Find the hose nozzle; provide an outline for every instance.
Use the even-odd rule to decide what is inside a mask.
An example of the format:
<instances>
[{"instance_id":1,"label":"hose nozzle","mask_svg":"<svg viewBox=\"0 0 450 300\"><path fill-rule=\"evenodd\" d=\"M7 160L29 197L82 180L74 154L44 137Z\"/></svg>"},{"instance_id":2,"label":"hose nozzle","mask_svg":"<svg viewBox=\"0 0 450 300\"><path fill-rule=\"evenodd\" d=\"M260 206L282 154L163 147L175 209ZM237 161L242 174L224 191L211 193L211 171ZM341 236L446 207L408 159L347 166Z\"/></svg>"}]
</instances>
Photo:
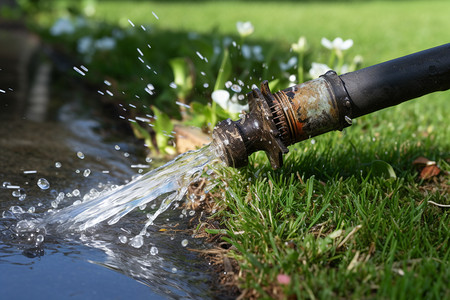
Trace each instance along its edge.
<instances>
[{"instance_id":1,"label":"hose nozzle","mask_svg":"<svg viewBox=\"0 0 450 300\"><path fill-rule=\"evenodd\" d=\"M249 107L249 114L244 114L242 118L236 121L229 119L218 123L213 132L213 140L217 150L227 165L238 168L248 165L248 156L257 151L264 150L267 154L273 168L281 167L282 163L282 155L288 152L288 150L281 140L279 132L274 122L271 107L274 101L272 94L271 94L266 80L261 85L261 90L255 89L251 92L247 94Z\"/></svg>"},{"instance_id":2,"label":"hose nozzle","mask_svg":"<svg viewBox=\"0 0 450 300\"><path fill-rule=\"evenodd\" d=\"M237 121L228 119L217 124L213 132L213 141L220 156L228 165L238 168L248 165L248 156L257 151L261 150L265 151L273 168L276 169L282 166L282 155L288 152L287 146L303 140L334 129L341 129L349 125L351 118L350 103L341 82L334 71L330 71L318 79L301 84L273 94L270 91L267 80L261 83L261 90L255 89L247 94L250 111Z\"/></svg>"}]
</instances>

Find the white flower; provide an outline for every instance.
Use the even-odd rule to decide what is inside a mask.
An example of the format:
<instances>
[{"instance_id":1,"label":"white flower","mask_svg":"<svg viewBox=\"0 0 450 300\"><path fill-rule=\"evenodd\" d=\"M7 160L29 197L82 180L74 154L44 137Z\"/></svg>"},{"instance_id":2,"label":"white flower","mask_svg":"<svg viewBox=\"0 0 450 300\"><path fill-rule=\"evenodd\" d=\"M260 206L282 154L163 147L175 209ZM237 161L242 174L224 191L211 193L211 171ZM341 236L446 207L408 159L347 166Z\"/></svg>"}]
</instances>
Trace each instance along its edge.
<instances>
[{"instance_id":1,"label":"white flower","mask_svg":"<svg viewBox=\"0 0 450 300\"><path fill-rule=\"evenodd\" d=\"M110 37L104 37L96 41L95 42L95 48L101 50L111 50L115 47L116 43L115 39Z\"/></svg>"},{"instance_id":2,"label":"white flower","mask_svg":"<svg viewBox=\"0 0 450 300\"><path fill-rule=\"evenodd\" d=\"M296 85L297 77L296 75L292 74L289 77L289 87L295 86Z\"/></svg>"},{"instance_id":3,"label":"white flower","mask_svg":"<svg viewBox=\"0 0 450 300\"><path fill-rule=\"evenodd\" d=\"M236 24L237 30L241 37L245 37L250 35L254 32L254 28L250 21L244 22L238 21Z\"/></svg>"},{"instance_id":4,"label":"white flower","mask_svg":"<svg viewBox=\"0 0 450 300\"><path fill-rule=\"evenodd\" d=\"M294 56L290 58L287 63L279 62L280 69L283 71L285 71L293 67L297 64L297 60L298 60L296 56Z\"/></svg>"},{"instance_id":5,"label":"white flower","mask_svg":"<svg viewBox=\"0 0 450 300\"><path fill-rule=\"evenodd\" d=\"M81 38L80 38L77 43L77 48L78 52L82 54L86 54L90 52L92 50L93 46L93 41L92 37L88 36L86 36Z\"/></svg>"},{"instance_id":6,"label":"white flower","mask_svg":"<svg viewBox=\"0 0 450 300\"><path fill-rule=\"evenodd\" d=\"M350 67L348 64L343 64L341 67L340 72L338 73L343 74L348 73L350 70L349 71Z\"/></svg>"},{"instance_id":7,"label":"white flower","mask_svg":"<svg viewBox=\"0 0 450 300\"><path fill-rule=\"evenodd\" d=\"M250 59L251 57L251 47L249 45L243 44L241 48L242 54L245 59Z\"/></svg>"},{"instance_id":8,"label":"white flower","mask_svg":"<svg viewBox=\"0 0 450 300\"><path fill-rule=\"evenodd\" d=\"M68 18L59 18L53 25L50 29L50 33L54 36L59 36L63 34L71 34L75 32L75 27L72 23Z\"/></svg>"},{"instance_id":9,"label":"white flower","mask_svg":"<svg viewBox=\"0 0 450 300\"><path fill-rule=\"evenodd\" d=\"M325 64L317 63L313 62L312 65L311 70L310 68L309 73L312 78L313 79L317 78L321 75L332 69Z\"/></svg>"},{"instance_id":10,"label":"white flower","mask_svg":"<svg viewBox=\"0 0 450 300\"><path fill-rule=\"evenodd\" d=\"M238 113L242 111L243 110L247 111L248 109L248 105L241 105L234 101L231 101L229 92L225 90L215 90L211 95L212 100L225 110L226 110L231 113Z\"/></svg>"},{"instance_id":11,"label":"white flower","mask_svg":"<svg viewBox=\"0 0 450 300\"><path fill-rule=\"evenodd\" d=\"M264 60L264 57L262 53L262 47L258 45L252 46L254 47L245 44L243 45L242 45L241 49L243 57L247 59L251 59L253 56L255 60L260 61Z\"/></svg>"},{"instance_id":12,"label":"white flower","mask_svg":"<svg viewBox=\"0 0 450 300\"><path fill-rule=\"evenodd\" d=\"M93 2L95 1L88 1L83 10L85 15L90 17L94 15L96 11L94 3Z\"/></svg>"},{"instance_id":13,"label":"white flower","mask_svg":"<svg viewBox=\"0 0 450 300\"><path fill-rule=\"evenodd\" d=\"M291 45L291 47L294 52L301 53L306 51L307 46L307 42L305 37L303 36L301 36L298 41L298 42Z\"/></svg>"},{"instance_id":14,"label":"white flower","mask_svg":"<svg viewBox=\"0 0 450 300\"><path fill-rule=\"evenodd\" d=\"M117 39L118 40L123 39L125 37L125 33L120 29L117 28L113 29L111 33L113 38Z\"/></svg>"},{"instance_id":15,"label":"white flower","mask_svg":"<svg viewBox=\"0 0 450 300\"><path fill-rule=\"evenodd\" d=\"M262 53L262 47L258 45L254 45L256 46L253 46L252 50L256 60L259 61L263 61L264 59L264 57Z\"/></svg>"},{"instance_id":16,"label":"white flower","mask_svg":"<svg viewBox=\"0 0 450 300\"><path fill-rule=\"evenodd\" d=\"M340 51L349 49L353 45L353 41L354 40L350 39L344 41L342 38L338 37L331 41L325 38L322 38L321 40L321 44L326 48L332 50L332 49L336 50L340 50Z\"/></svg>"}]
</instances>

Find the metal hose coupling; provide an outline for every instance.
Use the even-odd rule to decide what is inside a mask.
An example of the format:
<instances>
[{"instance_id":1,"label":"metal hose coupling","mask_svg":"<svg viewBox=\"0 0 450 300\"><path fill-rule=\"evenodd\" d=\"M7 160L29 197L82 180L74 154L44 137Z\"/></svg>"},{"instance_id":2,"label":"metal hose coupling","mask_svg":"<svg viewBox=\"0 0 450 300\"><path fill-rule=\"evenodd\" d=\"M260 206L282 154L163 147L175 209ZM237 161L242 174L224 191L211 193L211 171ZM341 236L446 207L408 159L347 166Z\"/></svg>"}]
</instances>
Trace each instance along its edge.
<instances>
[{"instance_id":1,"label":"metal hose coupling","mask_svg":"<svg viewBox=\"0 0 450 300\"><path fill-rule=\"evenodd\" d=\"M228 119L217 124L213 132L213 142L217 153L227 165L238 168L248 165L248 156L257 151L261 150L265 151L271 164L274 169L281 167L283 162L282 157L288 150L287 146L332 130L340 130L351 125L352 115L352 103L339 76L333 71L329 71L317 79L306 82L272 94L266 81L261 82L261 90L255 89L248 93L249 113L244 114L242 118L236 121Z\"/></svg>"}]
</instances>

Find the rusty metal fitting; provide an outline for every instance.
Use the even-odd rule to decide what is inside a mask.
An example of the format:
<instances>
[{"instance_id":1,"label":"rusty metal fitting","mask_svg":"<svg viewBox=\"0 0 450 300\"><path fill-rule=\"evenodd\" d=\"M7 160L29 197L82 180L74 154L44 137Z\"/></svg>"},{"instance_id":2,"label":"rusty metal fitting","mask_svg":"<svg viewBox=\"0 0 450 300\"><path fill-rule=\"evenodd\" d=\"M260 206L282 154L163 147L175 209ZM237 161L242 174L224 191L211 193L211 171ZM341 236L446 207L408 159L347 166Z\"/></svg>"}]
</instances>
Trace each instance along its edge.
<instances>
[{"instance_id":1,"label":"rusty metal fitting","mask_svg":"<svg viewBox=\"0 0 450 300\"><path fill-rule=\"evenodd\" d=\"M218 123L213 132L213 142L218 156L229 165L238 168L248 165L248 156L257 151L262 150L266 152L273 168L279 168L282 164L282 155L288 152L288 150L281 140L279 132L275 125L272 112L270 108L272 104L273 99L266 80L261 85L262 91L255 89L247 95L249 106L249 114L244 114L242 118L236 121L229 119Z\"/></svg>"},{"instance_id":2,"label":"rusty metal fitting","mask_svg":"<svg viewBox=\"0 0 450 300\"><path fill-rule=\"evenodd\" d=\"M278 92L273 95L275 100L272 106L272 110L276 127L280 132L282 141L286 145L290 145L309 138L334 130L340 130L351 125L352 115L352 106L350 98L347 94L344 86L338 75L333 71L329 71L317 79L306 82Z\"/></svg>"},{"instance_id":3,"label":"rusty metal fitting","mask_svg":"<svg viewBox=\"0 0 450 300\"><path fill-rule=\"evenodd\" d=\"M271 94L267 81L262 82L261 90L255 89L247 95L249 104L250 112L237 121L227 120L220 122L213 131L213 140L219 156L230 166L237 167L242 167L248 164L248 156L257 151L261 150L265 151L274 169L282 167L282 155L288 152L287 146L308 138L333 130L340 129L350 125L347 119L351 121L351 107L345 105L346 101L350 101L346 95L345 90L336 73L332 71L317 79Z\"/></svg>"}]
</instances>

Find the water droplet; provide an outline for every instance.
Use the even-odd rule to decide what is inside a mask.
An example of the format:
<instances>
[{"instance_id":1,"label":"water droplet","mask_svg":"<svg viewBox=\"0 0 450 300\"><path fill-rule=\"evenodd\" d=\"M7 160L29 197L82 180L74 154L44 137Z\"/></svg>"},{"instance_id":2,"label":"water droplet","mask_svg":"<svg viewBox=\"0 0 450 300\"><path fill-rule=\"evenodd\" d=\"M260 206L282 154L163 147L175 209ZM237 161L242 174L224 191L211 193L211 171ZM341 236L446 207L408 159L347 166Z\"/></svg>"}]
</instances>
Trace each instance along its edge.
<instances>
[{"instance_id":1,"label":"water droplet","mask_svg":"<svg viewBox=\"0 0 450 300\"><path fill-rule=\"evenodd\" d=\"M234 83L231 87L231 90L237 93L241 92L242 90L242 89L239 85L235 84Z\"/></svg>"},{"instance_id":2,"label":"water droplet","mask_svg":"<svg viewBox=\"0 0 450 300\"><path fill-rule=\"evenodd\" d=\"M2 188L8 188L11 184L12 183L6 181L2 183Z\"/></svg>"},{"instance_id":3,"label":"water droplet","mask_svg":"<svg viewBox=\"0 0 450 300\"><path fill-rule=\"evenodd\" d=\"M196 51L197 56L202 60L204 59L203 55L198 51Z\"/></svg>"},{"instance_id":4,"label":"water droplet","mask_svg":"<svg viewBox=\"0 0 450 300\"><path fill-rule=\"evenodd\" d=\"M154 246L152 246L150 250L150 254L153 255L159 254L158 253L158 248Z\"/></svg>"},{"instance_id":5,"label":"water droplet","mask_svg":"<svg viewBox=\"0 0 450 300\"><path fill-rule=\"evenodd\" d=\"M85 177L87 177L91 174L91 170L89 169L85 169L83 173L84 178Z\"/></svg>"},{"instance_id":6,"label":"water droplet","mask_svg":"<svg viewBox=\"0 0 450 300\"><path fill-rule=\"evenodd\" d=\"M10 210L13 214L22 214L24 212L22 208L19 206L12 206L11 205Z\"/></svg>"},{"instance_id":7,"label":"water droplet","mask_svg":"<svg viewBox=\"0 0 450 300\"><path fill-rule=\"evenodd\" d=\"M192 211L189 211L189 216L194 216L195 215L195 211L194 210L190 210Z\"/></svg>"},{"instance_id":8,"label":"water droplet","mask_svg":"<svg viewBox=\"0 0 450 300\"><path fill-rule=\"evenodd\" d=\"M12 192L12 196L15 197L19 198L20 201L24 200L26 195L25 189L21 188L17 189L19 190L15 190ZM21 200L22 195L23 197Z\"/></svg>"},{"instance_id":9,"label":"water droplet","mask_svg":"<svg viewBox=\"0 0 450 300\"><path fill-rule=\"evenodd\" d=\"M177 273L177 268L174 267L171 269L172 273Z\"/></svg>"},{"instance_id":10,"label":"water droplet","mask_svg":"<svg viewBox=\"0 0 450 300\"><path fill-rule=\"evenodd\" d=\"M49 188L50 186L49 182L44 178L40 178L39 180L38 178L37 185L38 185L40 189L45 190Z\"/></svg>"},{"instance_id":11,"label":"water droplet","mask_svg":"<svg viewBox=\"0 0 450 300\"><path fill-rule=\"evenodd\" d=\"M119 241L124 244L128 241L127 237L123 235L122 235L120 236L119 237Z\"/></svg>"},{"instance_id":12,"label":"water droplet","mask_svg":"<svg viewBox=\"0 0 450 300\"><path fill-rule=\"evenodd\" d=\"M55 162L55 167L57 168L61 168L62 164L59 162Z\"/></svg>"},{"instance_id":13,"label":"water droplet","mask_svg":"<svg viewBox=\"0 0 450 300\"><path fill-rule=\"evenodd\" d=\"M24 173L22 174L35 174L38 172L35 170L27 170L22 172Z\"/></svg>"},{"instance_id":14,"label":"water droplet","mask_svg":"<svg viewBox=\"0 0 450 300\"><path fill-rule=\"evenodd\" d=\"M72 68L78 73L83 76L87 75L77 67L75 66Z\"/></svg>"},{"instance_id":15,"label":"water droplet","mask_svg":"<svg viewBox=\"0 0 450 300\"><path fill-rule=\"evenodd\" d=\"M185 247L188 245L188 241L189 240L186 239L182 240L181 244L184 248Z\"/></svg>"},{"instance_id":16,"label":"water droplet","mask_svg":"<svg viewBox=\"0 0 450 300\"><path fill-rule=\"evenodd\" d=\"M17 232L24 232L28 231L32 228L32 224L26 220L22 220L17 223L15 228Z\"/></svg>"},{"instance_id":17,"label":"water droplet","mask_svg":"<svg viewBox=\"0 0 450 300\"><path fill-rule=\"evenodd\" d=\"M77 151L77 157L81 159L84 159L85 157L84 153L79 151L78 153Z\"/></svg>"},{"instance_id":18,"label":"water droplet","mask_svg":"<svg viewBox=\"0 0 450 300\"><path fill-rule=\"evenodd\" d=\"M31 206L28 210L27 212L30 213L34 213L35 211L35 207L33 206Z\"/></svg>"},{"instance_id":19,"label":"water droplet","mask_svg":"<svg viewBox=\"0 0 450 300\"><path fill-rule=\"evenodd\" d=\"M344 117L346 122L350 125L352 125L352 119L350 117L346 116Z\"/></svg>"},{"instance_id":20,"label":"water droplet","mask_svg":"<svg viewBox=\"0 0 450 300\"><path fill-rule=\"evenodd\" d=\"M131 239L129 244L133 247L135 248L139 248L142 247L143 243L143 237L142 235L138 235L136 236Z\"/></svg>"},{"instance_id":21,"label":"water droplet","mask_svg":"<svg viewBox=\"0 0 450 300\"><path fill-rule=\"evenodd\" d=\"M64 192L60 192L56 198L57 201L62 201L63 200L65 196Z\"/></svg>"},{"instance_id":22,"label":"water droplet","mask_svg":"<svg viewBox=\"0 0 450 300\"><path fill-rule=\"evenodd\" d=\"M26 196L26 194L24 190L22 191L24 192L21 192L18 198L19 201L21 201L25 200Z\"/></svg>"},{"instance_id":23,"label":"water droplet","mask_svg":"<svg viewBox=\"0 0 450 300\"><path fill-rule=\"evenodd\" d=\"M231 88L232 84L233 85L231 81L227 81L225 84L226 89L227 88Z\"/></svg>"}]
</instances>

